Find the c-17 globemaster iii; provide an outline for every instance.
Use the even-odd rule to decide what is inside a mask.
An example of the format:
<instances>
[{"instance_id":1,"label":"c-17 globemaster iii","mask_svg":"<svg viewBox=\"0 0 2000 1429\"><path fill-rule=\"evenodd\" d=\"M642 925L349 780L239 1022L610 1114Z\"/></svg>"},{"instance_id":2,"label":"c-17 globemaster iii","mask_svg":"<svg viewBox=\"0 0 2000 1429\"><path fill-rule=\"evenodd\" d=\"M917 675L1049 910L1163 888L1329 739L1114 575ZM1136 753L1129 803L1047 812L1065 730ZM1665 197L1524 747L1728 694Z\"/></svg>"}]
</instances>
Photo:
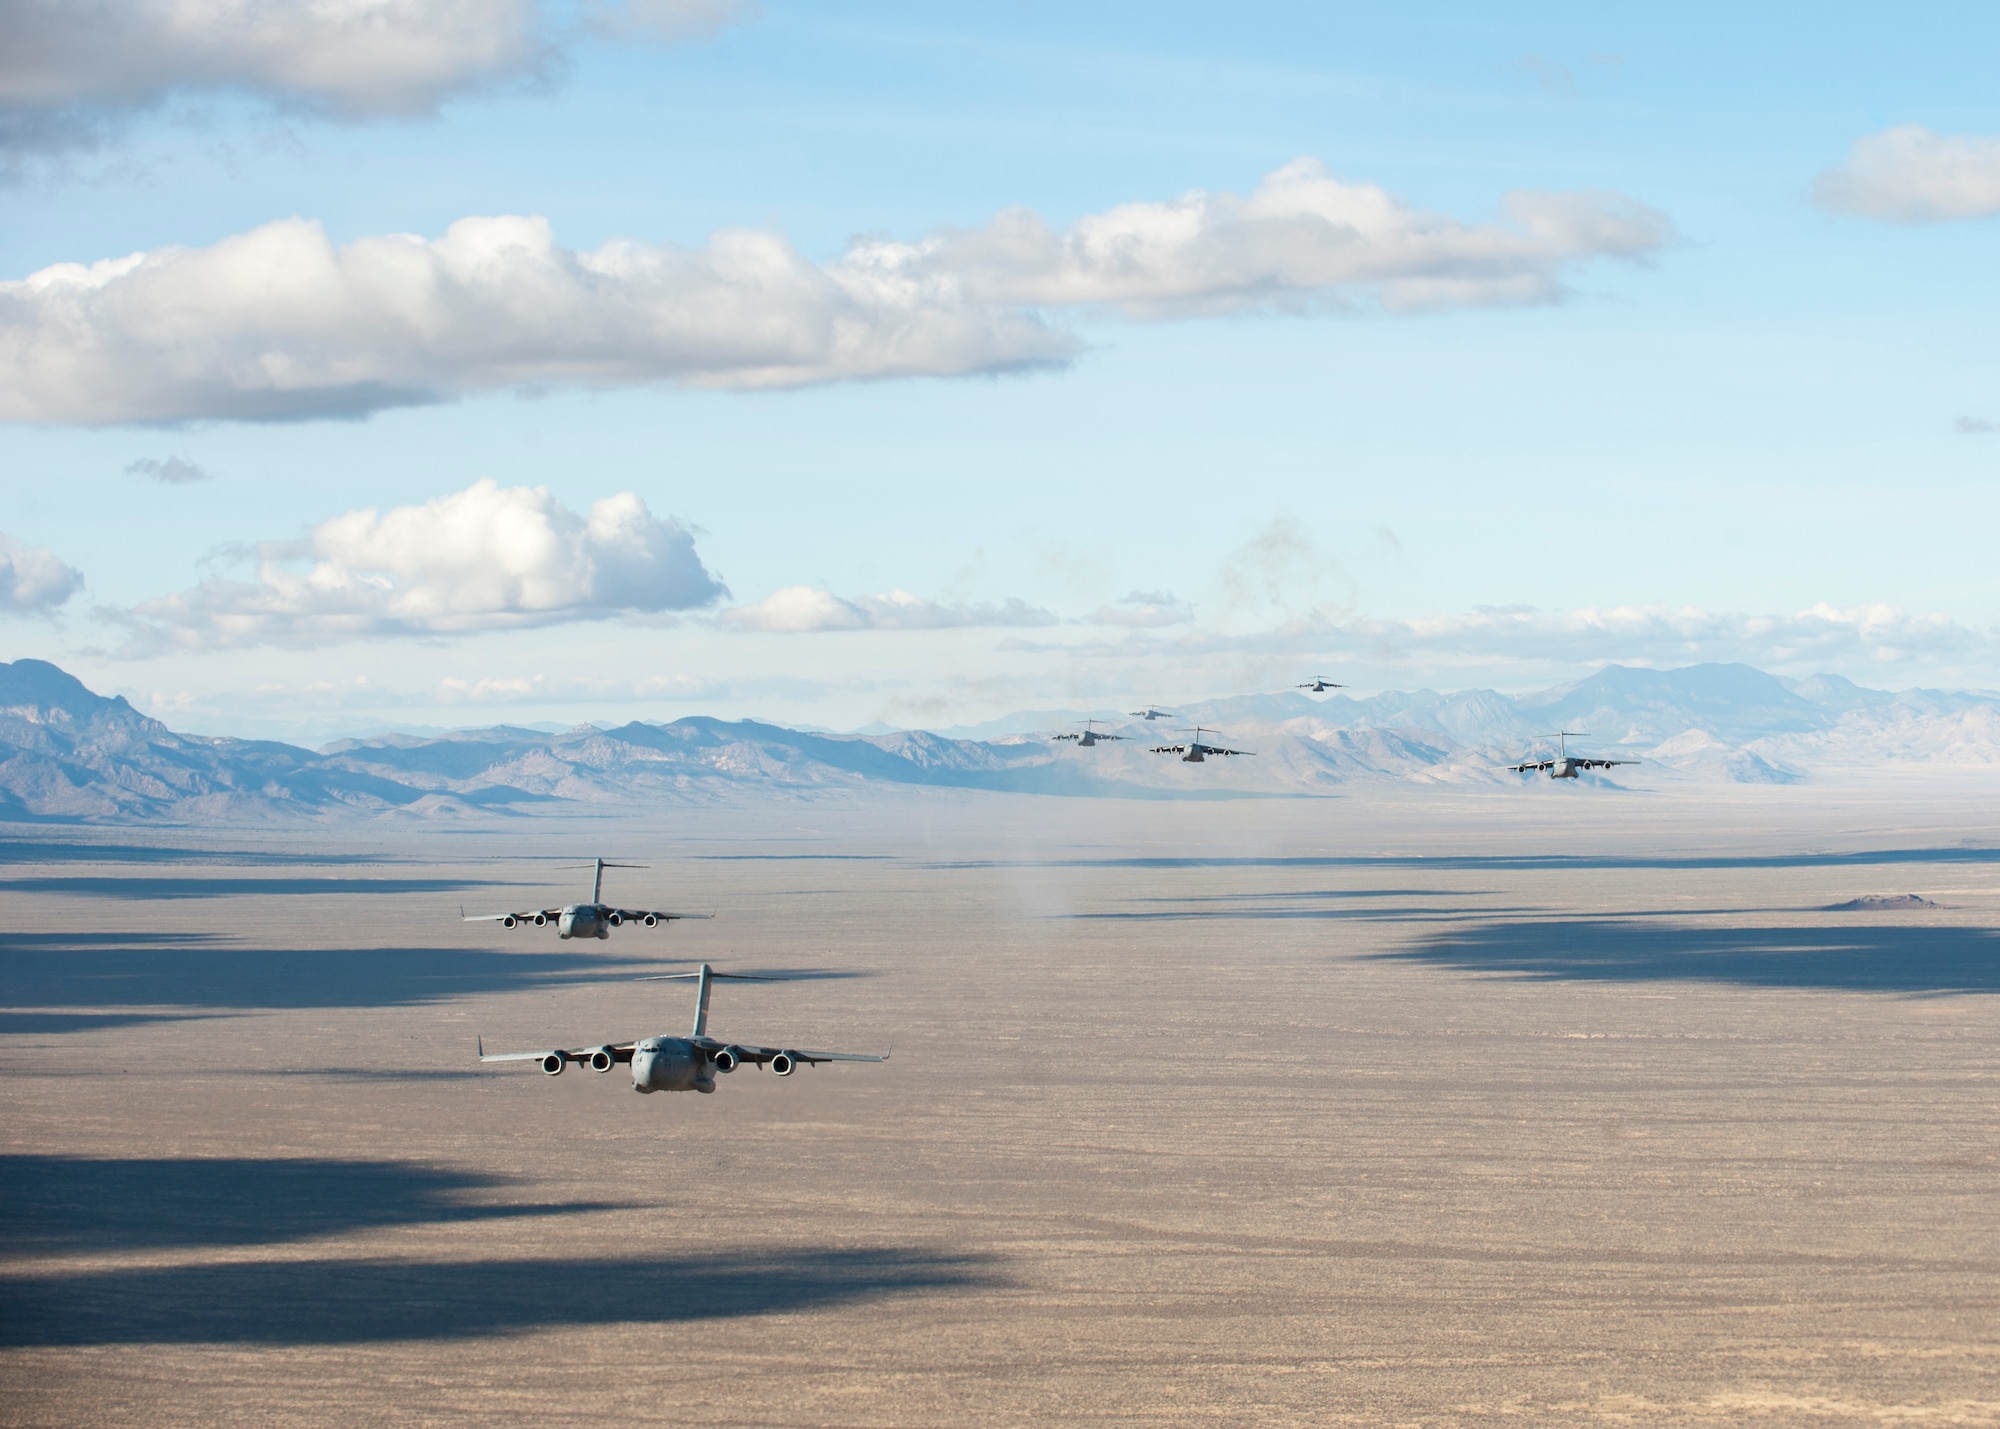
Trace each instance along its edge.
<instances>
[{"instance_id":1,"label":"c-17 globemaster iii","mask_svg":"<svg viewBox=\"0 0 2000 1429\"><path fill-rule=\"evenodd\" d=\"M481 1063L533 1061L548 1075L559 1075L572 1061L606 1074L616 1065L629 1063L635 1092L690 1091L714 1093L716 1073L727 1074L743 1063L768 1067L779 1077L789 1076L799 1065L829 1062L886 1062L890 1054L881 1055L784 1049L726 1042L707 1035L707 1021L712 982L718 980L785 981L781 978L716 972L705 962L697 972L639 979L643 981L697 980L697 1009L690 1036L661 1035L573 1050L559 1049L520 1053L484 1054L483 1038L475 1042Z\"/></svg>"},{"instance_id":2,"label":"c-17 globemaster iii","mask_svg":"<svg viewBox=\"0 0 2000 1429\"><path fill-rule=\"evenodd\" d=\"M1551 779L1576 779L1584 771L1614 767L1639 762L1634 760L1618 760L1569 756L1566 750L1566 737L1580 737L1579 732L1559 731L1559 754L1555 758L1529 759L1508 768L1513 772L1519 773L1547 771Z\"/></svg>"},{"instance_id":3,"label":"c-17 globemaster iii","mask_svg":"<svg viewBox=\"0 0 2000 1429\"><path fill-rule=\"evenodd\" d=\"M621 908L604 904L601 900L602 877L605 868L640 868L644 865L611 863L599 858L588 864L561 866L568 868L592 868L594 872L590 902L524 912L466 916L461 910L462 921L496 921L509 930L524 923L539 927L555 922L560 939L588 937L607 939L612 929L632 921L650 929L661 922L689 919L709 919L711 914Z\"/></svg>"},{"instance_id":4,"label":"c-17 globemaster iii","mask_svg":"<svg viewBox=\"0 0 2000 1429\"><path fill-rule=\"evenodd\" d=\"M1126 736L1096 730L1094 726L1102 721L1093 718L1080 722L1084 727L1080 732L1057 733L1050 737L1056 741L1075 741L1082 747L1092 747L1099 742L1124 740Z\"/></svg>"},{"instance_id":5,"label":"c-17 globemaster iii","mask_svg":"<svg viewBox=\"0 0 2000 1429\"><path fill-rule=\"evenodd\" d=\"M1214 733L1203 726L1186 731L1194 737L1186 742L1153 747L1150 752L1158 754L1175 754L1180 756L1183 762L1205 762L1209 756L1228 757L1252 755L1254 752L1236 750L1204 743L1201 737L1206 733Z\"/></svg>"}]
</instances>

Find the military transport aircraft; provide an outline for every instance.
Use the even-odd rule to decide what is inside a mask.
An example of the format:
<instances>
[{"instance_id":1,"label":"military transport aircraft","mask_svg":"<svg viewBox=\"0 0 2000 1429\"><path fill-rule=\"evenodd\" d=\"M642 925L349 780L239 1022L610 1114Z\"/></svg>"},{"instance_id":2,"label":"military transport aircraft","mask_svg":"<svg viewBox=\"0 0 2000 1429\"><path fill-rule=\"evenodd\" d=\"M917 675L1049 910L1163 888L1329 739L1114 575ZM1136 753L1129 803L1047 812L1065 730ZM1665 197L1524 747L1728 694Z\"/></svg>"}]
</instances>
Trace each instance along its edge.
<instances>
[{"instance_id":1,"label":"military transport aircraft","mask_svg":"<svg viewBox=\"0 0 2000 1429\"><path fill-rule=\"evenodd\" d=\"M1100 742L1123 740L1126 736L1096 731L1093 726L1100 721L1091 719L1081 722L1085 726L1081 732L1062 733L1051 736L1054 741L1077 741L1080 747L1090 747Z\"/></svg>"},{"instance_id":2,"label":"military transport aircraft","mask_svg":"<svg viewBox=\"0 0 2000 1429\"><path fill-rule=\"evenodd\" d=\"M707 1035L707 1021L712 982L719 979L770 981L786 979L716 972L704 962L698 972L646 978L638 980L697 980L697 1009L690 1036L661 1035L573 1050L563 1049L485 1055L482 1038L475 1041L481 1063L531 1061L548 1075L559 1075L569 1063L585 1064L603 1074L619 1064L629 1064L635 1092L690 1091L714 1093L716 1073L729 1073L742 1063L768 1067L779 1077L789 1076L799 1065L828 1062L886 1062L890 1053L880 1055L783 1049L725 1042Z\"/></svg>"},{"instance_id":3,"label":"military transport aircraft","mask_svg":"<svg viewBox=\"0 0 2000 1429\"><path fill-rule=\"evenodd\" d=\"M1208 756L1229 756L1252 755L1251 751L1241 751L1203 743L1201 737L1204 733L1220 732L1208 730L1204 727L1196 727L1188 732L1194 737L1186 743L1154 747L1150 752L1180 755L1183 762L1204 762Z\"/></svg>"},{"instance_id":4,"label":"military transport aircraft","mask_svg":"<svg viewBox=\"0 0 2000 1429\"><path fill-rule=\"evenodd\" d=\"M1345 685L1329 681L1324 676L1316 676L1310 681L1296 687L1315 693L1323 693L1331 689L1347 688Z\"/></svg>"},{"instance_id":5,"label":"military transport aircraft","mask_svg":"<svg viewBox=\"0 0 2000 1429\"><path fill-rule=\"evenodd\" d=\"M1149 722L1163 718L1175 717L1173 712L1162 710L1149 705L1144 710L1129 712L1130 717L1144 720Z\"/></svg>"},{"instance_id":6,"label":"military transport aircraft","mask_svg":"<svg viewBox=\"0 0 2000 1429\"><path fill-rule=\"evenodd\" d=\"M1554 759L1528 760L1509 768L1514 772L1548 771L1550 779L1579 778L1582 771L1614 767L1639 762L1567 756L1566 737L1585 737L1578 732L1558 731L1559 753Z\"/></svg>"},{"instance_id":7,"label":"military transport aircraft","mask_svg":"<svg viewBox=\"0 0 2000 1429\"><path fill-rule=\"evenodd\" d=\"M590 868L595 870L590 902L524 912L466 916L461 908L462 921L496 921L509 930L525 922L540 927L554 921L561 939L580 937L608 938L610 930L632 921L650 929L663 921L711 918L710 914L627 909L603 904L601 900L602 875L605 868L640 868L644 865L610 863L600 858L589 864L560 866L566 868Z\"/></svg>"}]
</instances>

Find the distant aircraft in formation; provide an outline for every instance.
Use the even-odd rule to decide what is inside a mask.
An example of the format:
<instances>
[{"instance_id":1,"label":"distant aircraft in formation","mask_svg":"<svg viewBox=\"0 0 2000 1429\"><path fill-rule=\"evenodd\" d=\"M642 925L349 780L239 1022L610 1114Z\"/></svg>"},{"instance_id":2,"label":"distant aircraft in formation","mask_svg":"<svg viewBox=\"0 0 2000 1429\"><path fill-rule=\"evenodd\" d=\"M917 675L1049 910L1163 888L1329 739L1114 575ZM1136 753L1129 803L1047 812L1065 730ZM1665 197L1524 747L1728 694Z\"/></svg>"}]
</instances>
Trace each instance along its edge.
<instances>
[{"instance_id":1,"label":"distant aircraft in formation","mask_svg":"<svg viewBox=\"0 0 2000 1429\"><path fill-rule=\"evenodd\" d=\"M1296 687L1315 693L1322 693L1332 689L1340 689L1348 687L1331 681L1322 676L1316 676L1311 680Z\"/></svg>"},{"instance_id":2,"label":"distant aircraft in formation","mask_svg":"<svg viewBox=\"0 0 2000 1429\"><path fill-rule=\"evenodd\" d=\"M1129 712L1129 716L1150 722L1158 719L1174 717L1174 713L1149 706L1140 711Z\"/></svg>"},{"instance_id":3,"label":"distant aircraft in formation","mask_svg":"<svg viewBox=\"0 0 2000 1429\"><path fill-rule=\"evenodd\" d=\"M1100 721L1090 719L1080 722L1085 726L1081 732L1058 733L1051 738L1056 741L1077 741L1080 747L1092 747L1098 742L1124 740L1126 736L1096 731L1093 726Z\"/></svg>"},{"instance_id":4,"label":"distant aircraft in formation","mask_svg":"<svg viewBox=\"0 0 2000 1429\"><path fill-rule=\"evenodd\" d=\"M1570 737L1588 737L1578 732L1558 731L1559 753L1557 757L1538 760L1529 759L1508 768L1517 773L1547 771L1551 779L1577 779L1582 771L1614 767L1639 762L1567 756L1566 739Z\"/></svg>"},{"instance_id":5,"label":"distant aircraft in formation","mask_svg":"<svg viewBox=\"0 0 2000 1429\"><path fill-rule=\"evenodd\" d=\"M602 872L607 868L640 868L644 865L611 863L599 858L590 863L560 866L566 868L590 868L594 870L593 885L589 902L524 912L466 916L461 906L462 922L496 921L509 930L525 923L540 927L554 922L561 939L592 937L599 939L609 938L610 930L632 921L649 928L666 921L711 918L709 914L621 908L604 904L601 900Z\"/></svg>"},{"instance_id":6,"label":"distant aircraft in formation","mask_svg":"<svg viewBox=\"0 0 2000 1429\"><path fill-rule=\"evenodd\" d=\"M1255 752L1235 750L1205 743L1201 737L1206 733L1220 733L1201 726L1188 731L1194 738L1186 742L1154 747L1150 752L1158 754L1175 754L1180 756L1183 762L1204 762L1208 756L1232 756L1251 755Z\"/></svg>"},{"instance_id":7,"label":"distant aircraft in formation","mask_svg":"<svg viewBox=\"0 0 2000 1429\"><path fill-rule=\"evenodd\" d=\"M697 1008L690 1036L659 1035L593 1047L485 1055L482 1037L475 1041L480 1063L535 1062L547 1075L558 1075L573 1062L607 1074L615 1065L630 1064L634 1091L647 1094L660 1091L715 1092L717 1073L726 1074L745 1063L768 1067L779 1077L789 1076L799 1065L832 1062L887 1062L889 1055L792 1050L725 1042L707 1035L707 1022L712 982L719 979L775 981L783 978L716 972L704 961L698 972L640 979L644 981L697 980Z\"/></svg>"}]
</instances>

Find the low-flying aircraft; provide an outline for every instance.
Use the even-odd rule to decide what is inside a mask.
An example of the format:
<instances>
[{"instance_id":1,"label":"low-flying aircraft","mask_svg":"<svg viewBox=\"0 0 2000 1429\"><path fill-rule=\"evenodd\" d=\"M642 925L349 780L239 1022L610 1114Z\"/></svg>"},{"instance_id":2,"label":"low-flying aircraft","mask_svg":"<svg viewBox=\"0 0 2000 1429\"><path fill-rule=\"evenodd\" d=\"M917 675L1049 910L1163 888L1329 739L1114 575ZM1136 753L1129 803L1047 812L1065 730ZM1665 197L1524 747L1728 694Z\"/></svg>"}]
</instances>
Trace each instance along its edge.
<instances>
[{"instance_id":1,"label":"low-flying aircraft","mask_svg":"<svg viewBox=\"0 0 2000 1429\"><path fill-rule=\"evenodd\" d=\"M1232 756L1251 755L1255 752L1230 749L1205 743L1202 739L1202 734L1220 732L1208 730L1204 727L1196 727L1189 732L1194 737L1187 742L1155 747L1149 752L1164 754L1176 754L1181 756L1183 762L1204 762L1208 756Z\"/></svg>"},{"instance_id":2,"label":"low-flying aircraft","mask_svg":"<svg viewBox=\"0 0 2000 1429\"><path fill-rule=\"evenodd\" d=\"M1129 712L1131 717L1141 719L1149 722L1163 718L1175 717L1173 712L1163 710L1150 706L1140 711Z\"/></svg>"},{"instance_id":3,"label":"low-flying aircraft","mask_svg":"<svg viewBox=\"0 0 2000 1429\"><path fill-rule=\"evenodd\" d=\"M1639 762L1568 756L1566 749L1566 737L1586 737L1578 732L1558 731L1559 753L1557 757L1538 760L1530 759L1509 768L1516 773L1547 771L1551 779L1578 778L1582 771L1607 768Z\"/></svg>"},{"instance_id":4,"label":"low-flying aircraft","mask_svg":"<svg viewBox=\"0 0 2000 1429\"><path fill-rule=\"evenodd\" d=\"M650 929L662 922L689 919L709 919L711 914L621 908L604 904L601 900L602 879L605 868L641 868L646 866L608 862L600 858L589 864L567 865L561 867L594 869L590 902L524 912L467 916L461 907L462 922L496 921L509 930L524 923L539 927L554 922L561 939L585 937L608 939L610 930L632 921Z\"/></svg>"},{"instance_id":5,"label":"low-flying aircraft","mask_svg":"<svg viewBox=\"0 0 2000 1429\"><path fill-rule=\"evenodd\" d=\"M708 1035L707 1026L711 987L715 980L777 981L783 978L716 972L704 962L698 972L645 978L640 981L697 980L697 1005L691 1034L683 1038L666 1034L578 1049L554 1049L518 1053L484 1054L482 1037L475 1042L480 1062L535 1062L547 1075L558 1075L572 1062L606 1074L615 1066L629 1063L634 1091L647 1094L660 1091L715 1092L717 1073L727 1074L740 1065L767 1066L779 1077L789 1076L799 1065L830 1062L885 1062L890 1055L795 1050L726 1042Z\"/></svg>"},{"instance_id":6,"label":"low-flying aircraft","mask_svg":"<svg viewBox=\"0 0 2000 1429\"><path fill-rule=\"evenodd\" d=\"M1100 721L1091 719L1081 722L1085 727L1079 732L1060 733L1051 737L1056 741L1077 741L1080 747L1091 747L1100 742L1123 740L1126 736L1096 731L1093 726Z\"/></svg>"},{"instance_id":7,"label":"low-flying aircraft","mask_svg":"<svg viewBox=\"0 0 2000 1429\"><path fill-rule=\"evenodd\" d=\"M1330 681L1322 676L1315 676L1311 681L1300 684L1297 688L1303 689L1315 693L1323 693L1332 689L1346 688L1345 685Z\"/></svg>"}]
</instances>

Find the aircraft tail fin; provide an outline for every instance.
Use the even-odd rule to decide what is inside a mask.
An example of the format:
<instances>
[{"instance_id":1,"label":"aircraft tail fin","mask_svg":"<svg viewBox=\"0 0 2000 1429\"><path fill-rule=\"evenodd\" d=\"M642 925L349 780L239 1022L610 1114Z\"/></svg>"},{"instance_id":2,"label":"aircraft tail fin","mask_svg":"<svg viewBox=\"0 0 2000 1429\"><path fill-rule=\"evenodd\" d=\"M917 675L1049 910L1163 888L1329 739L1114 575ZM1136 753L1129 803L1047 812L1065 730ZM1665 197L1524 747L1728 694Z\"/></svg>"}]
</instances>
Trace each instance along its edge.
<instances>
[{"instance_id":1,"label":"aircraft tail fin","mask_svg":"<svg viewBox=\"0 0 2000 1429\"><path fill-rule=\"evenodd\" d=\"M774 981L790 980L785 977L717 972L704 961L697 972L661 975L650 975L634 979L640 981L661 981L692 980L698 983L696 1012L692 1036L701 1037L706 1035L706 1026L712 983L719 980Z\"/></svg>"},{"instance_id":2,"label":"aircraft tail fin","mask_svg":"<svg viewBox=\"0 0 2000 1429\"><path fill-rule=\"evenodd\" d=\"M559 865L560 868L590 869L593 873L592 903L600 903L603 872L606 868L644 868L644 865L608 861L598 857L590 862L571 865Z\"/></svg>"}]
</instances>

